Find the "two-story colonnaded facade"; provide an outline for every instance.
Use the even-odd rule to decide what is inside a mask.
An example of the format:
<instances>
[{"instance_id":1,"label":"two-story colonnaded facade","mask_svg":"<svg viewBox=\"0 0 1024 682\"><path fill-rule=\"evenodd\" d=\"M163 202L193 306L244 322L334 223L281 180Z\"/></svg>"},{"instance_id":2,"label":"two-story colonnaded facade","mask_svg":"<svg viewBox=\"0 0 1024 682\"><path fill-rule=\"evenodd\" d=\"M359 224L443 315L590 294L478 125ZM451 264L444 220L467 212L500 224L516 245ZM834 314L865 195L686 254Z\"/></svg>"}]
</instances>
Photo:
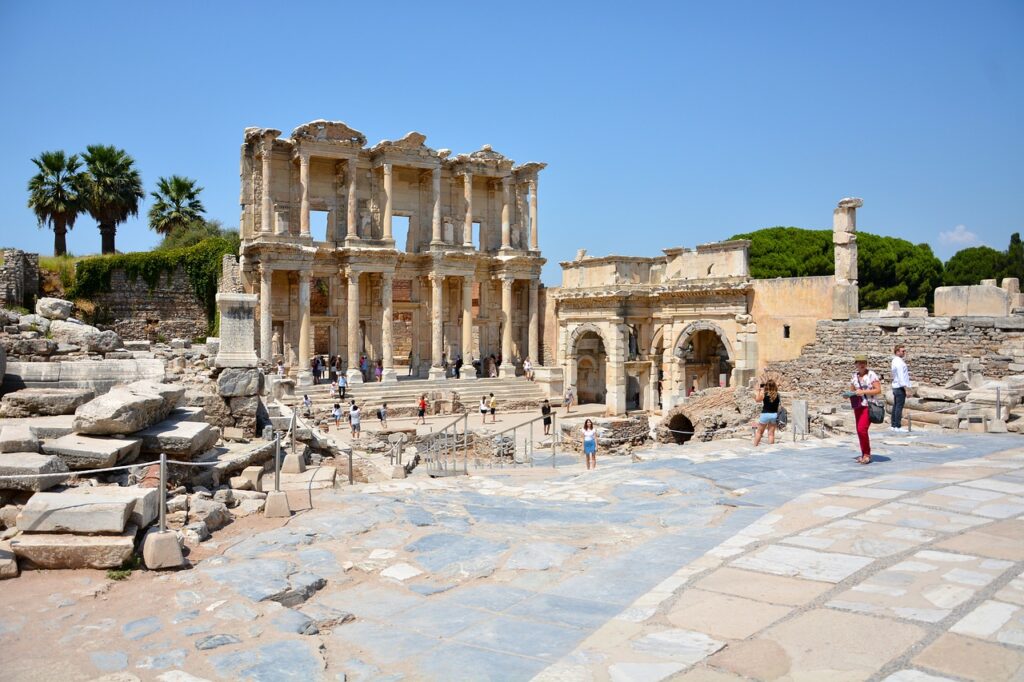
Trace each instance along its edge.
<instances>
[{"instance_id":1,"label":"two-story colonnaded facade","mask_svg":"<svg viewBox=\"0 0 1024 682\"><path fill-rule=\"evenodd\" d=\"M546 291L554 305L548 308L545 329L556 356L554 363L581 403L605 403L608 414L620 414L629 409L667 410L684 401L691 390L745 384L769 363L798 357L803 346L814 340L817 321L857 317L857 259L855 214L862 200L850 198L841 200L833 213L834 276L763 279L753 279L749 273L747 240L700 245L693 249L669 248L659 257L612 256L593 258L582 253L573 261L561 263L563 275L562 287Z\"/></svg>"},{"instance_id":2,"label":"two-story colonnaded facade","mask_svg":"<svg viewBox=\"0 0 1024 682\"><path fill-rule=\"evenodd\" d=\"M473 359L501 358L500 374L511 374L526 356L536 363L540 352L539 277L544 260L539 251L537 185L543 163L516 164L486 145L476 152L456 155L427 147L424 135L415 132L367 148L365 135L341 122L318 120L297 127L288 139L269 128L246 128L241 151L241 268L246 289L259 295L259 356L270 363L281 357L303 384L313 354L343 357L350 382L360 382L359 359L382 363L384 381L395 380L398 370L415 376L444 377L443 363L464 358L463 377L471 378Z\"/></svg>"}]
</instances>

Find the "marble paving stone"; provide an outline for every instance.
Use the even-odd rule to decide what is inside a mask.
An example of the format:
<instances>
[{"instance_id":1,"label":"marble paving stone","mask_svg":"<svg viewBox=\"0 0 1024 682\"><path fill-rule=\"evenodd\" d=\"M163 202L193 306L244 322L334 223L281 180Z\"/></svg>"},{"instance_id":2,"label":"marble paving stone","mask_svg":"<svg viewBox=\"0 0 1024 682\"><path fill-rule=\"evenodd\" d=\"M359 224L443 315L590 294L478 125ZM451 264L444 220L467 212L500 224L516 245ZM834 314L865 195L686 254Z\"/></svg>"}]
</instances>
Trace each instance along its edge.
<instances>
[{"instance_id":1,"label":"marble paving stone","mask_svg":"<svg viewBox=\"0 0 1024 682\"><path fill-rule=\"evenodd\" d=\"M951 678L931 674L912 669L906 669L891 674L883 679L882 682L957 682Z\"/></svg>"},{"instance_id":2,"label":"marble paving stone","mask_svg":"<svg viewBox=\"0 0 1024 682\"><path fill-rule=\"evenodd\" d=\"M507 609L505 613L516 617L533 619L539 622L549 622L560 625L585 629L595 629L618 613L620 607L598 602L575 599L548 594L538 594Z\"/></svg>"},{"instance_id":3,"label":"marble paving stone","mask_svg":"<svg viewBox=\"0 0 1024 682\"><path fill-rule=\"evenodd\" d=\"M416 678L444 682L457 680L468 682L491 682L495 680L529 680L542 671L548 663L540 660L450 643L444 643L442 655L432 652L413 659L413 666L418 672Z\"/></svg>"},{"instance_id":4,"label":"marble paving stone","mask_svg":"<svg viewBox=\"0 0 1024 682\"><path fill-rule=\"evenodd\" d=\"M1024 576L1019 575L995 594L995 598L1003 602L1024 606Z\"/></svg>"},{"instance_id":5,"label":"marble paving stone","mask_svg":"<svg viewBox=\"0 0 1024 682\"><path fill-rule=\"evenodd\" d=\"M302 640L286 639L247 649L242 649L221 654L214 654L208 659L220 676L226 679L259 680L312 680L319 679L324 666L323 661L315 649L316 644Z\"/></svg>"},{"instance_id":6,"label":"marble paving stone","mask_svg":"<svg viewBox=\"0 0 1024 682\"><path fill-rule=\"evenodd\" d=\"M675 627L706 633L713 637L725 639L745 639L784 617L791 612L791 608L761 602L734 596L702 591L698 589L687 589L672 605L667 614L668 621Z\"/></svg>"},{"instance_id":7,"label":"marble paving stone","mask_svg":"<svg viewBox=\"0 0 1024 682\"><path fill-rule=\"evenodd\" d=\"M415 631L433 637L450 637L470 626L474 625L490 617L488 613L482 611L443 602L428 602L390 617L387 621L402 629Z\"/></svg>"},{"instance_id":8,"label":"marble paving stone","mask_svg":"<svg viewBox=\"0 0 1024 682\"><path fill-rule=\"evenodd\" d=\"M979 638L994 642L1024 647L1024 608L1015 604L1009 604L993 600L987 600L965 616L950 628L950 632Z\"/></svg>"},{"instance_id":9,"label":"marble paving stone","mask_svg":"<svg viewBox=\"0 0 1024 682\"><path fill-rule=\"evenodd\" d=\"M706 667L701 664L699 664L685 673L671 678L673 682L747 682L747 678L730 673L716 670Z\"/></svg>"},{"instance_id":10,"label":"marble paving stone","mask_svg":"<svg viewBox=\"0 0 1024 682\"><path fill-rule=\"evenodd\" d=\"M628 663L624 662L611 665L608 669L609 678L613 682L659 682L684 669L686 665L678 663Z\"/></svg>"},{"instance_id":11,"label":"marble paving stone","mask_svg":"<svg viewBox=\"0 0 1024 682\"><path fill-rule=\"evenodd\" d=\"M631 642L631 648L636 653L651 654L659 658L676 661L688 665L692 665L701 661L725 647L727 643L715 639L703 633L682 629L666 629L646 635Z\"/></svg>"},{"instance_id":12,"label":"marble paving stone","mask_svg":"<svg viewBox=\"0 0 1024 682\"><path fill-rule=\"evenodd\" d=\"M934 544L935 549L945 550L1014 561L1024 561L1024 520L1012 519L1010 520L996 521Z\"/></svg>"},{"instance_id":13,"label":"marble paving stone","mask_svg":"<svg viewBox=\"0 0 1024 682\"><path fill-rule=\"evenodd\" d=\"M987 478L963 482L962 486L1000 492L1013 495L1024 495L1024 483L1018 483L1002 480L998 478Z\"/></svg>"},{"instance_id":14,"label":"marble paving stone","mask_svg":"<svg viewBox=\"0 0 1024 682\"><path fill-rule=\"evenodd\" d=\"M873 559L845 554L820 552L801 548L772 545L736 560L731 564L735 567L779 575L791 576L834 583L840 582L859 570L872 563Z\"/></svg>"},{"instance_id":15,"label":"marble paving stone","mask_svg":"<svg viewBox=\"0 0 1024 682\"><path fill-rule=\"evenodd\" d=\"M937 537L935 533L917 529L890 526L853 519L842 519L821 527L810 529L780 541L784 543L810 548L878 558L894 555L914 548L919 545L933 540Z\"/></svg>"},{"instance_id":16,"label":"marble paving stone","mask_svg":"<svg viewBox=\"0 0 1024 682\"><path fill-rule=\"evenodd\" d=\"M389 625L357 620L334 631L328 642L338 647L355 646L364 651L377 663L383 665L391 665L426 652L439 644L435 636L413 632Z\"/></svg>"},{"instance_id":17,"label":"marble paving stone","mask_svg":"<svg viewBox=\"0 0 1024 682\"><path fill-rule=\"evenodd\" d=\"M915 666L975 682L991 682L997 680L1018 680L1024 672L1024 651L1014 649L953 633L946 633L941 636L911 660Z\"/></svg>"},{"instance_id":18,"label":"marble paving stone","mask_svg":"<svg viewBox=\"0 0 1024 682\"><path fill-rule=\"evenodd\" d=\"M728 594L764 602L792 606L800 606L812 601L825 592L833 588L833 584L743 570L730 567L721 567L695 583L694 587L705 590Z\"/></svg>"},{"instance_id":19,"label":"marble paving stone","mask_svg":"<svg viewBox=\"0 0 1024 682\"><path fill-rule=\"evenodd\" d=\"M465 630L455 636L454 640L465 644L516 655L533 657L553 661L576 646L586 636L578 629L502 616L497 616Z\"/></svg>"},{"instance_id":20,"label":"marble paving stone","mask_svg":"<svg viewBox=\"0 0 1024 682\"><path fill-rule=\"evenodd\" d=\"M377 585L360 586L338 591L332 591L326 594L317 596L314 601L336 609L354 614L357 619L367 618L386 621L388 617L422 603L425 600L417 595L402 591L399 587L394 588Z\"/></svg>"},{"instance_id":21,"label":"marble paving stone","mask_svg":"<svg viewBox=\"0 0 1024 682\"><path fill-rule=\"evenodd\" d=\"M892 502L868 510L854 517L860 520L871 521L904 527L948 533L957 533L976 526L988 523L988 519L953 512L926 508L901 502Z\"/></svg>"},{"instance_id":22,"label":"marble paving stone","mask_svg":"<svg viewBox=\"0 0 1024 682\"><path fill-rule=\"evenodd\" d=\"M1024 497L1012 495L1001 492L957 485L951 485L906 498L906 502L926 506L937 507L988 518L1005 519L1024 514Z\"/></svg>"},{"instance_id":23,"label":"marble paving stone","mask_svg":"<svg viewBox=\"0 0 1024 682\"><path fill-rule=\"evenodd\" d=\"M447 603L495 612L501 612L517 604L534 595L536 592L495 584L482 584L465 587L446 594L445 599Z\"/></svg>"},{"instance_id":24,"label":"marble paving stone","mask_svg":"<svg viewBox=\"0 0 1024 682\"><path fill-rule=\"evenodd\" d=\"M939 622L951 613L953 609L969 600L981 589L997 578L1013 564L1005 561L929 550L916 553L910 558L876 574L831 600L828 605L835 608L931 623Z\"/></svg>"}]
</instances>

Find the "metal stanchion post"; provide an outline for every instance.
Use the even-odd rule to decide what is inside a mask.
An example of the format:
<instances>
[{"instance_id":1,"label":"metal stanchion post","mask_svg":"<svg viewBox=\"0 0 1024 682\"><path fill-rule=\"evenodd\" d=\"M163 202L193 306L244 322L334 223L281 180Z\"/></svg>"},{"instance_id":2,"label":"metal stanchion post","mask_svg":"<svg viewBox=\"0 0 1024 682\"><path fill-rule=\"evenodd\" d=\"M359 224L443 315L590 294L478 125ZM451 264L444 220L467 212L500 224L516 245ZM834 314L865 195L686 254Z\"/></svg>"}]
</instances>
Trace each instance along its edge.
<instances>
[{"instance_id":1,"label":"metal stanchion post","mask_svg":"<svg viewBox=\"0 0 1024 682\"><path fill-rule=\"evenodd\" d=\"M463 418L463 427L464 431L463 436L464 472L464 473L468 475L468 411Z\"/></svg>"},{"instance_id":2,"label":"metal stanchion post","mask_svg":"<svg viewBox=\"0 0 1024 682\"><path fill-rule=\"evenodd\" d=\"M912 432L912 418L913 417L908 414L907 420L907 424L908 432Z\"/></svg>"},{"instance_id":3,"label":"metal stanchion post","mask_svg":"<svg viewBox=\"0 0 1024 682\"><path fill-rule=\"evenodd\" d=\"M556 458L557 454L557 436L558 432L557 427L557 415L552 411L551 439L552 443L551 445L552 449L552 468L555 469L557 468Z\"/></svg>"},{"instance_id":4,"label":"metal stanchion post","mask_svg":"<svg viewBox=\"0 0 1024 682\"><path fill-rule=\"evenodd\" d=\"M529 425L529 431L530 453L530 461L531 467L534 465L532 453L533 449L534 438L533 429L533 421L531 421Z\"/></svg>"},{"instance_id":5,"label":"metal stanchion post","mask_svg":"<svg viewBox=\"0 0 1024 682\"><path fill-rule=\"evenodd\" d=\"M160 453L159 471L160 485L159 524L157 529L151 529L144 537L142 548L143 561L148 569L153 570L167 568L178 568L185 564L184 558L175 533L166 530L167 462L166 453Z\"/></svg>"},{"instance_id":6,"label":"metal stanchion post","mask_svg":"<svg viewBox=\"0 0 1024 682\"><path fill-rule=\"evenodd\" d=\"M159 530L161 533L166 531L166 497L167 493L166 476L166 453L160 453L160 497L159 520Z\"/></svg>"},{"instance_id":7,"label":"metal stanchion post","mask_svg":"<svg viewBox=\"0 0 1024 682\"><path fill-rule=\"evenodd\" d=\"M291 452L294 453L296 452L295 445L296 434L297 420L297 415L293 410L293 413L290 427L291 435Z\"/></svg>"},{"instance_id":8,"label":"metal stanchion post","mask_svg":"<svg viewBox=\"0 0 1024 682\"><path fill-rule=\"evenodd\" d=\"M996 386L996 394L995 417L996 421L1001 421L1001 392L1000 387Z\"/></svg>"},{"instance_id":9,"label":"metal stanchion post","mask_svg":"<svg viewBox=\"0 0 1024 682\"><path fill-rule=\"evenodd\" d=\"M280 434L278 433L275 439L275 492L280 492L280 466L281 462L280 457Z\"/></svg>"},{"instance_id":10,"label":"metal stanchion post","mask_svg":"<svg viewBox=\"0 0 1024 682\"><path fill-rule=\"evenodd\" d=\"M353 459L353 453L350 447L348 454L348 473L349 485L354 485Z\"/></svg>"}]
</instances>

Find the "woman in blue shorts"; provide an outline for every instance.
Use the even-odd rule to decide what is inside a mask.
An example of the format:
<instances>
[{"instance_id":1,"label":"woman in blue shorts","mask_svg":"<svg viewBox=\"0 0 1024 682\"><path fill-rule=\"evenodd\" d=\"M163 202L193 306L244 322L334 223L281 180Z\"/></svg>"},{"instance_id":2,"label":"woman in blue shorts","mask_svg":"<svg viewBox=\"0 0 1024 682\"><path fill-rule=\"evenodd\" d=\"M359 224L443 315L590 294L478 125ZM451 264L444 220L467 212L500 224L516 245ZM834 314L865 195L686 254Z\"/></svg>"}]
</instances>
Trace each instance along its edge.
<instances>
[{"instance_id":1,"label":"woman in blue shorts","mask_svg":"<svg viewBox=\"0 0 1024 682\"><path fill-rule=\"evenodd\" d=\"M758 446L763 434L767 429L769 444L774 444L780 406L780 398L776 383L773 379L760 384L759 389L756 395L756 400L762 402L762 408L753 442L754 446Z\"/></svg>"},{"instance_id":2,"label":"woman in blue shorts","mask_svg":"<svg viewBox=\"0 0 1024 682\"><path fill-rule=\"evenodd\" d=\"M586 461L587 469L596 469L596 432L592 420L586 419L582 430L584 453L586 457Z\"/></svg>"}]
</instances>

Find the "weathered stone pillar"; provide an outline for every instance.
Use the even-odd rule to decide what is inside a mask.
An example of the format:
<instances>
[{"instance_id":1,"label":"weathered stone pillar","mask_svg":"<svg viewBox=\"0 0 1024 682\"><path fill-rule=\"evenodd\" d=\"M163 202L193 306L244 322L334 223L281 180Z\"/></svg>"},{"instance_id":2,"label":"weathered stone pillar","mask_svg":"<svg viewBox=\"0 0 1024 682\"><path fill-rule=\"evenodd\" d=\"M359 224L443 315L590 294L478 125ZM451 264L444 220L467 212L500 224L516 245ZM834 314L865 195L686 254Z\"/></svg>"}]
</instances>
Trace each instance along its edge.
<instances>
[{"instance_id":1,"label":"weathered stone pillar","mask_svg":"<svg viewBox=\"0 0 1024 682\"><path fill-rule=\"evenodd\" d=\"M502 178L502 202L501 225L501 250L507 250L511 248L511 187L510 189L511 179L508 175Z\"/></svg>"},{"instance_id":2,"label":"weathered stone pillar","mask_svg":"<svg viewBox=\"0 0 1024 682\"><path fill-rule=\"evenodd\" d=\"M472 300L473 278L468 276L463 278L462 289L462 327L461 354L464 363L461 372L461 379L475 379L476 377L472 364L473 355L472 350L472 335L473 329Z\"/></svg>"},{"instance_id":3,"label":"weathered stone pillar","mask_svg":"<svg viewBox=\"0 0 1024 682\"><path fill-rule=\"evenodd\" d=\"M388 163L383 163L383 190L385 195L384 200L383 231L383 240L393 240L393 171L392 164Z\"/></svg>"},{"instance_id":4,"label":"weathered stone pillar","mask_svg":"<svg viewBox=\"0 0 1024 682\"><path fill-rule=\"evenodd\" d=\"M432 221L432 233L431 244L438 244L442 243L441 196L441 168L435 168L432 172L432 198L433 202Z\"/></svg>"},{"instance_id":5,"label":"weathered stone pillar","mask_svg":"<svg viewBox=\"0 0 1024 682\"><path fill-rule=\"evenodd\" d=\"M627 383L625 363L626 351L626 338L628 338L628 331L624 329L625 325L610 325L607 336L610 343L606 350L606 414L610 416L624 414L626 410L627 396Z\"/></svg>"},{"instance_id":6,"label":"weathered stone pillar","mask_svg":"<svg viewBox=\"0 0 1024 682\"><path fill-rule=\"evenodd\" d=\"M529 181L530 198L529 208L530 218L530 234L529 249L535 251L539 249L538 220L538 200L537 195L538 179L533 179Z\"/></svg>"},{"instance_id":7,"label":"weathered stone pillar","mask_svg":"<svg viewBox=\"0 0 1024 682\"><path fill-rule=\"evenodd\" d=\"M299 282L298 300L300 321L299 328L299 336L297 385L308 385L312 383L312 375L310 369L311 318L310 311L310 294L311 274L310 270L302 270L298 272Z\"/></svg>"},{"instance_id":8,"label":"weathered stone pillar","mask_svg":"<svg viewBox=\"0 0 1024 682\"><path fill-rule=\"evenodd\" d=\"M300 190L301 194L300 207L300 232L301 236L310 236L309 172L310 158L309 154L303 153L299 155L300 167Z\"/></svg>"},{"instance_id":9,"label":"weathered stone pillar","mask_svg":"<svg viewBox=\"0 0 1024 682\"><path fill-rule=\"evenodd\" d=\"M273 332L271 299L272 301L272 278L273 270L268 264L261 264L260 299L260 358L271 364L274 360L273 355L272 340Z\"/></svg>"},{"instance_id":10,"label":"weathered stone pillar","mask_svg":"<svg viewBox=\"0 0 1024 682\"><path fill-rule=\"evenodd\" d=\"M529 316L528 329L528 356L532 364L536 366L540 364L539 357L539 280L532 278L529 282L529 304L528 312Z\"/></svg>"},{"instance_id":11,"label":"weathered stone pillar","mask_svg":"<svg viewBox=\"0 0 1024 682\"><path fill-rule=\"evenodd\" d=\"M464 186L464 204L465 208L464 221L464 225L463 246L472 247L473 213L472 189L473 175L467 172L463 174Z\"/></svg>"},{"instance_id":12,"label":"weathered stone pillar","mask_svg":"<svg viewBox=\"0 0 1024 682\"><path fill-rule=\"evenodd\" d=\"M501 304L502 308L502 341L501 346L502 362L499 368L499 374L502 378L507 377L514 377L515 367L512 358L512 290L515 279L510 276L505 276L501 278L502 296Z\"/></svg>"},{"instance_id":13,"label":"weathered stone pillar","mask_svg":"<svg viewBox=\"0 0 1024 682\"><path fill-rule=\"evenodd\" d=\"M429 379L441 379L445 378L443 366L443 296L444 274L433 272L429 275L432 285L431 318L431 366L429 373Z\"/></svg>"},{"instance_id":14,"label":"weathered stone pillar","mask_svg":"<svg viewBox=\"0 0 1024 682\"><path fill-rule=\"evenodd\" d=\"M215 367L257 367L258 361L253 345L253 333L254 315L257 299L256 295L239 293L217 293L216 299L220 320L220 345L215 360Z\"/></svg>"},{"instance_id":15,"label":"weathered stone pillar","mask_svg":"<svg viewBox=\"0 0 1024 682\"><path fill-rule=\"evenodd\" d=\"M359 339L360 304L359 287L360 272L350 268L348 272L348 300L347 304L348 330L347 338L348 346L348 362L347 379L350 384L363 382L362 374L359 367L360 356Z\"/></svg>"},{"instance_id":16,"label":"weathered stone pillar","mask_svg":"<svg viewBox=\"0 0 1024 682\"><path fill-rule=\"evenodd\" d=\"M261 232L265 234L272 234L274 218L273 211L273 203L271 195L272 181L272 151L274 136L270 133L264 133L262 144L262 183Z\"/></svg>"},{"instance_id":17,"label":"weathered stone pillar","mask_svg":"<svg viewBox=\"0 0 1024 682\"><path fill-rule=\"evenodd\" d=\"M357 161L354 157L347 160L347 212L346 217L347 239L358 239L357 208L356 183L357 179Z\"/></svg>"},{"instance_id":18,"label":"weathered stone pillar","mask_svg":"<svg viewBox=\"0 0 1024 682\"><path fill-rule=\"evenodd\" d=\"M843 320L859 316L859 295L857 261L858 257L856 239L856 209L863 206L863 200L858 198L844 198L838 204L833 216L833 233L835 268L835 282L833 288L833 320Z\"/></svg>"},{"instance_id":19,"label":"weathered stone pillar","mask_svg":"<svg viewBox=\"0 0 1024 682\"><path fill-rule=\"evenodd\" d=\"M397 381L397 376L394 367L393 328L393 273L385 271L382 275L382 357L383 371L382 382L390 382Z\"/></svg>"}]
</instances>

